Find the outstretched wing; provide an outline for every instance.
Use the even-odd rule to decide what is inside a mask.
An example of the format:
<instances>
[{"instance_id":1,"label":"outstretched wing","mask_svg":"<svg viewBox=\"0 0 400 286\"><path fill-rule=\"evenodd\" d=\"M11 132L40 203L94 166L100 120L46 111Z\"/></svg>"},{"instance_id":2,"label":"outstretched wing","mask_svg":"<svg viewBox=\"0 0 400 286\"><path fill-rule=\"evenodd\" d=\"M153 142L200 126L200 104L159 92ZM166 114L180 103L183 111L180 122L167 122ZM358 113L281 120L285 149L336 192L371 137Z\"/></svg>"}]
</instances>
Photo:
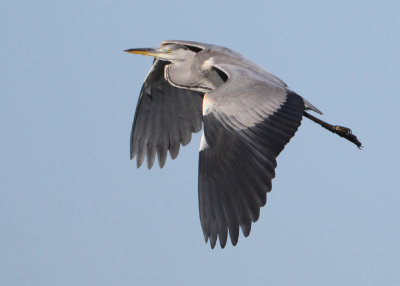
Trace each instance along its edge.
<instances>
[{"instance_id":1,"label":"outstretched wing","mask_svg":"<svg viewBox=\"0 0 400 286\"><path fill-rule=\"evenodd\" d=\"M203 102L203 117L204 131L200 148L199 173L199 205L201 222L206 242L210 238L211 248L215 246L218 236L221 247L225 246L229 231L232 244L237 245L240 225L244 236L248 236L251 228L251 223L256 221L259 216L260 209L266 202L266 193L271 191L271 180L275 177L276 158L299 127L304 109L304 102L302 98L282 85L270 80L267 75L257 74L245 69L227 65L221 65L217 67L228 75L228 80L218 88L205 94Z\"/></svg>"},{"instance_id":2,"label":"outstretched wing","mask_svg":"<svg viewBox=\"0 0 400 286\"><path fill-rule=\"evenodd\" d=\"M172 159L176 158L179 152L180 144L185 145L190 142L192 133L200 131L202 126L202 100L203 94L198 92L181 89L172 86L164 79L164 66L169 63L159 60L155 60L151 69L142 87L136 110L131 133L130 144L130 155L131 159L137 156L137 166L140 167L147 154L147 165L149 169L152 167L157 153L160 167L164 167L168 150Z\"/></svg>"}]
</instances>

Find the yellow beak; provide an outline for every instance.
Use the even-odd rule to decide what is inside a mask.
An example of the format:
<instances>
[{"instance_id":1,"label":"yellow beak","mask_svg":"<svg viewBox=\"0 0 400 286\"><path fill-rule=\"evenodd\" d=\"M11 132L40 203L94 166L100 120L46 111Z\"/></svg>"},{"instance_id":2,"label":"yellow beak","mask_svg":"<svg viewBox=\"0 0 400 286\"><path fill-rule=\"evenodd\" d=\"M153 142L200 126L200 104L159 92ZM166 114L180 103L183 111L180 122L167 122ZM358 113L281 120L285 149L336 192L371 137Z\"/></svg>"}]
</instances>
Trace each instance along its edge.
<instances>
[{"instance_id":1,"label":"yellow beak","mask_svg":"<svg viewBox=\"0 0 400 286\"><path fill-rule=\"evenodd\" d=\"M130 49L124 50L124 51L129 53L138 54L155 57L159 56L162 53L159 50L150 48L138 48L136 49Z\"/></svg>"}]
</instances>

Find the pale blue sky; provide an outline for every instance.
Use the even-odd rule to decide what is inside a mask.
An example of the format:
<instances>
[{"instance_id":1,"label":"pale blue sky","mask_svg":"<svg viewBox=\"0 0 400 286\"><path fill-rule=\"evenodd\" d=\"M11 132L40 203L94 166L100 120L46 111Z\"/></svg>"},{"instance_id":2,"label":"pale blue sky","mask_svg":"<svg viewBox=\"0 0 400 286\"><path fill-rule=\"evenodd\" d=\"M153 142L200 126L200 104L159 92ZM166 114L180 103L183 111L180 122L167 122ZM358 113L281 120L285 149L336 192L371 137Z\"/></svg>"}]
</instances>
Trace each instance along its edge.
<instances>
[{"instance_id":1,"label":"pale blue sky","mask_svg":"<svg viewBox=\"0 0 400 286\"><path fill-rule=\"evenodd\" d=\"M0 12L0 110L1 146L0 175L0 285L194 285L400 285L400 238L399 127L400 1L270 1L193 1L2 1ZM362 150L305 119L297 134L278 159L277 177L273 181L273 190L249 238L240 237L238 246L212 249L204 243L198 215L197 196L197 168L199 135L194 136L191 144L182 149L176 161L168 160L163 170L136 169L136 163L129 160L129 134L140 88L152 59L123 53L122 49L157 46L163 39L182 39L220 44L236 50L283 79L290 87L324 112L323 120L352 128L366 147Z\"/></svg>"}]
</instances>

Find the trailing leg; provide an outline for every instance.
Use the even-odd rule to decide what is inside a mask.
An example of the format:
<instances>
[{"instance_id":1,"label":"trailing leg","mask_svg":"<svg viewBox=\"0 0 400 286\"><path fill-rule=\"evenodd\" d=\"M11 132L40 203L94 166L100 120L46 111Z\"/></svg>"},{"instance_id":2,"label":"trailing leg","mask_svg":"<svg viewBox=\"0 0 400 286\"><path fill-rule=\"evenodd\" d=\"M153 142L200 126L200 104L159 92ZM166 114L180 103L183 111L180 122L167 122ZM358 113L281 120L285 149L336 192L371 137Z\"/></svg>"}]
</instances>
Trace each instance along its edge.
<instances>
[{"instance_id":1,"label":"trailing leg","mask_svg":"<svg viewBox=\"0 0 400 286\"><path fill-rule=\"evenodd\" d=\"M316 123L320 125L324 128L346 139L355 144L358 148L362 149L362 144L357 138L354 134L353 136L351 129L350 129L346 127L336 125L332 125L317 118L313 116L306 112L304 112L303 115Z\"/></svg>"}]
</instances>

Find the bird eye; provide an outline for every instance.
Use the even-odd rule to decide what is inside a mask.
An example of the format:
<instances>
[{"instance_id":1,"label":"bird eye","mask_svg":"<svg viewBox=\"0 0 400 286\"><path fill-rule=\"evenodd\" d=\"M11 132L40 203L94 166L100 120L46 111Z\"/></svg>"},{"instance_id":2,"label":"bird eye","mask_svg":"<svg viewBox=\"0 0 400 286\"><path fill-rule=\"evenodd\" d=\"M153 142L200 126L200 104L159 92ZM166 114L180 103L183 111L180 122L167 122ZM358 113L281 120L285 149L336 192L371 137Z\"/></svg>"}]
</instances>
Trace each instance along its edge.
<instances>
[{"instance_id":1,"label":"bird eye","mask_svg":"<svg viewBox=\"0 0 400 286\"><path fill-rule=\"evenodd\" d=\"M171 47L170 49L169 47L167 50L168 53L171 53L172 51Z\"/></svg>"}]
</instances>

